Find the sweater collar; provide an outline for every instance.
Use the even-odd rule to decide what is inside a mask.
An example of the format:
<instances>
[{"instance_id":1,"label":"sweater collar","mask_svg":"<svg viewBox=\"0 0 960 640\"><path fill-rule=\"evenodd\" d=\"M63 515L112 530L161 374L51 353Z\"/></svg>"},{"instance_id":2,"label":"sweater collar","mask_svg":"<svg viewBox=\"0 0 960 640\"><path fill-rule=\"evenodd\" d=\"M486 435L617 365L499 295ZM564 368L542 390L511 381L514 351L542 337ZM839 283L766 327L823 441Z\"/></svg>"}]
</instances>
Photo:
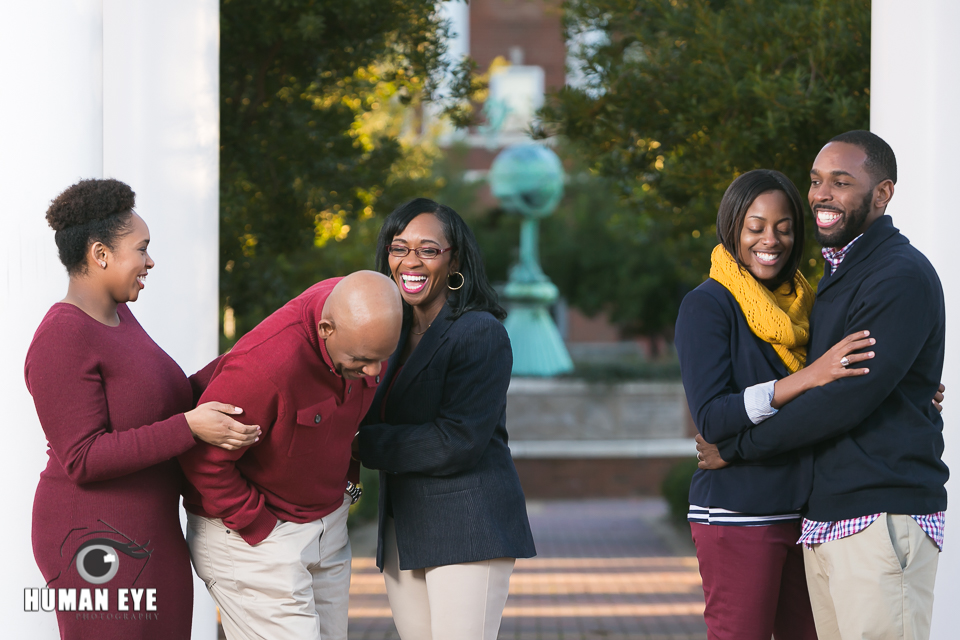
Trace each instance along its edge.
<instances>
[{"instance_id":1,"label":"sweater collar","mask_svg":"<svg viewBox=\"0 0 960 640\"><path fill-rule=\"evenodd\" d=\"M325 342L318 337L318 325L326 301L335 286L343 278L331 278L315 284L298 297L301 305L300 312L300 320L306 339L328 367L334 374L339 376L325 346Z\"/></svg>"},{"instance_id":2,"label":"sweater collar","mask_svg":"<svg viewBox=\"0 0 960 640\"><path fill-rule=\"evenodd\" d=\"M844 256L841 262L833 273L825 264L824 273L817 287L818 296L852 270L856 265L865 260L879 247L892 239L898 237L900 242L908 242L893 224L892 218L888 214L879 218L860 236L848 246L849 250Z\"/></svg>"},{"instance_id":3,"label":"sweater collar","mask_svg":"<svg viewBox=\"0 0 960 640\"><path fill-rule=\"evenodd\" d=\"M860 234L844 246L840 248L830 247L823 247L821 251L824 258L829 265L831 270L831 274L835 273L838 268L847 254L857 241L864 236Z\"/></svg>"}]
</instances>

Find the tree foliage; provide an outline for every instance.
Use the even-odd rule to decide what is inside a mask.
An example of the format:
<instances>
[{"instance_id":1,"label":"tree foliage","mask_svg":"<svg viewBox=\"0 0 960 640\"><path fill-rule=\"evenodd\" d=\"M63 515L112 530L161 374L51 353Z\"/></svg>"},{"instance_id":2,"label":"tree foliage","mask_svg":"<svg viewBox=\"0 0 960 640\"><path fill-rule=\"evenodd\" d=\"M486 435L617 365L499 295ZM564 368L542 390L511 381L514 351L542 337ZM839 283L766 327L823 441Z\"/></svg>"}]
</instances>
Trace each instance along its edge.
<instances>
[{"instance_id":1,"label":"tree foliage","mask_svg":"<svg viewBox=\"0 0 960 640\"><path fill-rule=\"evenodd\" d=\"M447 28L437 14L434 0L223 0L221 7L221 158L220 175L221 297L235 312L238 336L310 284L326 277L373 265L372 241L383 215L403 200L433 189L429 168L437 154L436 148L422 141L418 106L437 95L439 78L451 74L453 91L442 105L455 117L469 118L469 108L460 98L477 89L468 63L451 70L445 61Z\"/></svg>"},{"instance_id":2,"label":"tree foliage","mask_svg":"<svg viewBox=\"0 0 960 640\"><path fill-rule=\"evenodd\" d=\"M670 275L661 273L660 266L671 259L660 247L643 245L637 238L633 211L618 194L617 185L612 179L590 173L571 148L561 145L556 150L564 161L567 178L563 198L552 215L542 220L540 227L540 255L543 268L568 302L590 315L603 311L628 334L654 334L673 324L676 314L668 307L644 304L647 300L657 297L666 286L668 296L681 295L681 282L668 280ZM518 259L520 219L500 208L484 208L478 183L466 183L458 179L461 152L453 151L438 174L442 187L437 197L464 215L473 229L483 252L488 275L496 282L506 281L510 266Z\"/></svg>"},{"instance_id":3,"label":"tree foliage","mask_svg":"<svg viewBox=\"0 0 960 640\"><path fill-rule=\"evenodd\" d=\"M819 0L568 0L564 6L564 26L568 39L597 43L576 52L587 78L586 86L566 87L551 97L544 111L540 135L563 135L589 163L588 171L611 181L630 213L602 221L621 247L634 247L598 272L600 286L613 280L623 284L607 303L615 319L638 318L635 328L650 332L670 329L683 293L705 279L715 238L715 214L724 190L737 175L755 168L774 168L787 174L803 192L809 183L809 165L826 140L842 131L869 127L870 0L835 2ZM581 291L564 291L575 305L593 295L594 286L584 284ZM809 261L804 266L811 272L820 263L811 236L808 240ZM581 251L574 259L580 264L586 259Z\"/></svg>"}]
</instances>

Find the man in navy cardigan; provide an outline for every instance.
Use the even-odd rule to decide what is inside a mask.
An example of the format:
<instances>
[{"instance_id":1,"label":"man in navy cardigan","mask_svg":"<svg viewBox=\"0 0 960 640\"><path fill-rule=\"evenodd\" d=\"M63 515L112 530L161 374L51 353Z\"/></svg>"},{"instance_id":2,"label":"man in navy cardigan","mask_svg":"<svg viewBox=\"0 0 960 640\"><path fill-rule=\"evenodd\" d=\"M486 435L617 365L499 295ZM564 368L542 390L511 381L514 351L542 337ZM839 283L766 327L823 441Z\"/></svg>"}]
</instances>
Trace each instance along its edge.
<instances>
[{"instance_id":1,"label":"man in navy cardigan","mask_svg":"<svg viewBox=\"0 0 960 640\"><path fill-rule=\"evenodd\" d=\"M939 550L942 546L948 470L941 457L944 448L941 416L930 400L937 390L944 358L945 318L942 288L933 266L893 225L884 212L894 192L897 164L891 147L871 132L852 131L833 138L819 153L812 168L809 199L826 262L812 315L808 362L818 358L843 337L865 329L877 340L869 374L842 379L805 393L765 421L713 446L700 443L705 468L717 468L728 462L760 460L795 448L814 447L814 476L801 538L810 595L820 640L862 637L928 639Z\"/></svg>"}]
</instances>

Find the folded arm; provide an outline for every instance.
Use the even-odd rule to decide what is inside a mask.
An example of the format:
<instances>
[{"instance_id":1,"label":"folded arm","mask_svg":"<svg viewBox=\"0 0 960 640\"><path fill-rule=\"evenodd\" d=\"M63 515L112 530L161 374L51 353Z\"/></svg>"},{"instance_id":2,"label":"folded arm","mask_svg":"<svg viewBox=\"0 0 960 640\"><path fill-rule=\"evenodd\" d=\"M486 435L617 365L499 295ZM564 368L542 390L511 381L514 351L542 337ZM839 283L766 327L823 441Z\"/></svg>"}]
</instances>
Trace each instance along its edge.
<instances>
[{"instance_id":1,"label":"folded arm","mask_svg":"<svg viewBox=\"0 0 960 640\"><path fill-rule=\"evenodd\" d=\"M277 518L267 510L263 495L245 479L237 467L237 462L252 449L227 450L205 443L199 443L196 447L180 456L181 465L188 480L200 494L204 511L215 517L221 518L227 527L238 531L243 538L253 545L263 539L276 524ZM242 423L260 426L263 433L268 434L273 425L279 420L282 409L279 392L269 379L248 370L240 363L229 360L203 393L201 401L214 401L235 404L243 408L244 413L238 417Z\"/></svg>"},{"instance_id":2,"label":"folded arm","mask_svg":"<svg viewBox=\"0 0 960 640\"><path fill-rule=\"evenodd\" d=\"M791 450L813 445L841 435L855 428L889 396L907 373L930 336L932 319L931 300L935 297L915 278L903 277L883 279L883 289L888 295L871 295L865 301L854 300L843 331L846 335L868 328L880 347L870 362L870 374L866 376L852 376L810 390L782 408L777 415L735 436L716 442L721 457L728 462L739 460L759 460ZM873 290L866 282L861 290Z\"/></svg>"}]
</instances>

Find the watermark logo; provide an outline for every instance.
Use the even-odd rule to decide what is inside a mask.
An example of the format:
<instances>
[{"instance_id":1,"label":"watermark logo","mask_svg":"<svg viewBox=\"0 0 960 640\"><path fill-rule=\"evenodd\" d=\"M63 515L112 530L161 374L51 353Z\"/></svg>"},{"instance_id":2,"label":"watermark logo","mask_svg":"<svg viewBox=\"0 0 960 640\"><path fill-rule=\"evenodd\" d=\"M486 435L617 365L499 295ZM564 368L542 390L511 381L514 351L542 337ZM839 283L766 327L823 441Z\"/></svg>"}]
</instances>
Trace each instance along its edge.
<instances>
[{"instance_id":1,"label":"watermark logo","mask_svg":"<svg viewBox=\"0 0 960 640\"><path fill-rule=\"evenodd\" d=\"M78 619L156 619L157 603L156 589L136 585L153 553L148 547L149 541L142 544L101 519L97 520L98 526L94 528L82 527L70 529L60 546L60 555L65 561L59 573L48 581L44 588L24 588L24 611L30 612L45 611L78 612ZM74 571L85 582L94 588L56 588L54 583L73 574ZM114 581L120 574L124 579L118 584L127 584L128 588L99 587ZM122 573L120 568L129 565Z\"/></svg>"},{"instance_id":2,"label":"watermark logo","mask_svg":"<svg viewBox=\"0 0 960 640\"><path fill-rule=\"evenodd\" d=\"M46 583L48 587L73 566L85 582L96 585L106 584L116 577L121 565L120 553L134 560L142 560L138 573L131 584L135 585L153 552L145 547L148 543L141 544L102 520L97 520L102 528L91 530L86 527L70 529L60 547L60 556L65 557L70 554L69 560L59 574Z\"/></svg>"}]
</instances>

